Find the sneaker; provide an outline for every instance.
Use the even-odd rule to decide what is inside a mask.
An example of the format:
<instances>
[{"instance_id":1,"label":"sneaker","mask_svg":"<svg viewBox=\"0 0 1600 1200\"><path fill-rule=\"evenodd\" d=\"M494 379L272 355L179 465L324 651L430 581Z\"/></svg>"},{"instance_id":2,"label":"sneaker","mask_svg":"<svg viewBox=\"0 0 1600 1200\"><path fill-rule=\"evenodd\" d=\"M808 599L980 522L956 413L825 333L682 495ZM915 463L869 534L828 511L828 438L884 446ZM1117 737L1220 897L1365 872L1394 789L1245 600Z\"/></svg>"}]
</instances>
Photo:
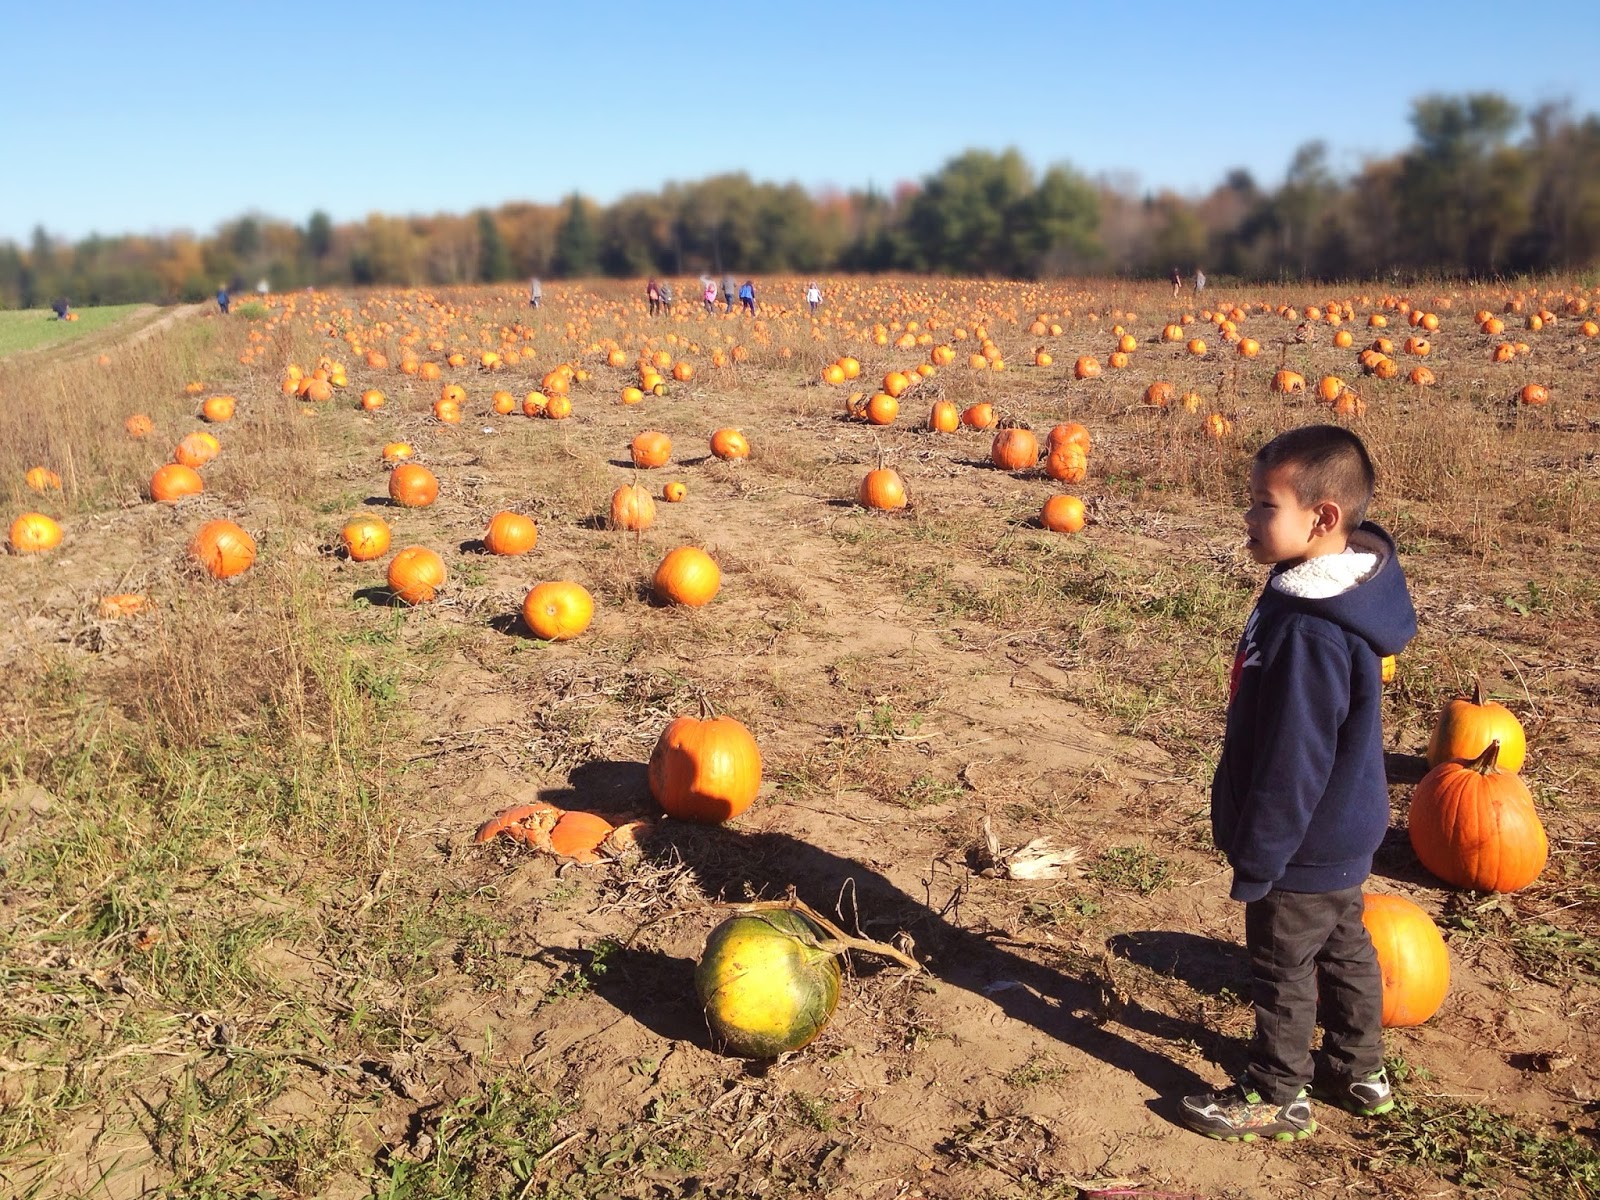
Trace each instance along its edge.
<instances>
[{"instance_id":1,"label":"sneaker","mask_svg":"<svg viewBox=\"0 0 1600 1200\"><path fill-rule=\"evenodd\" d=\"M1221 1140L1251 1142L1262 1138L1280 1141L1291 1141L1307 1137L1316 1129L1306 1088L1302 1088L1298 1096L1282 1106L1267 1101L1245 1080L1223 1091L1187 1097L1181 1103L1180 1116L1186 1126L1206 1136Z\"/></svg>"},{"instance_id":2,"label":"sneaker","mask_svg":"<svg viewBox=\"0 0 1600 1200\"><path fill-rule=\"evenodd\" d=\"M1333 1076L1327 1079L1314 1081L1313 1088L1317 1097L1356 1115L1367 1117L1377 1116L1392 1111L1395 1101L1385 1068L1380 1068L1377 1072L1359 1079L1353 1079L1347 1076Z\"/></svg>"}]
</instances>

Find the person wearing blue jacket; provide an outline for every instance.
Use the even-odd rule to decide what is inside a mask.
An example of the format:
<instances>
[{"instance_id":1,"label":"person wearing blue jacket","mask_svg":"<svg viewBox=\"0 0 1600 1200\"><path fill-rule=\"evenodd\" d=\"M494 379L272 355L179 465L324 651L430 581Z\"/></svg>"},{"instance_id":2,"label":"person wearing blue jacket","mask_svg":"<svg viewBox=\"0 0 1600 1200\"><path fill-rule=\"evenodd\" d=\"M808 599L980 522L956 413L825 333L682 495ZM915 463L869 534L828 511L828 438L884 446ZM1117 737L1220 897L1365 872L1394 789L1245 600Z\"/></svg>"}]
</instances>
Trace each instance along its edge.
<instances>
[{"instance_id":1,"label":"person wearing blue jacket","mask_svg":"<svg viewBox=\"0 0 1600 1200\"><path fill-rule=\"evenodd\" d=\"M1381 725L1381 659L1399 652L1417 632L1415 614L1392 537L1364 518L1376 477L1361 439L1342 427L1322 425L1293 429L1266 443L1252 462L1246 546L1254 561L1273 568L1236 650L1223 746L1210 794L1214 839L1232 866L1231 899L1243 902L1256 1024L1245 1075L1228 1090L1183 1098L1180 1119L1196 1132L1228 1140L1295 1140L1315 1131L1311 1094L1361 1115L1377 1115L1394 1107L1382 1059L1380 970L1363 921L1362 885L1390 822ZM1311 1051L1318 1018L1324 1029L1320 1060Z\"/></svg>"}]
</instances>

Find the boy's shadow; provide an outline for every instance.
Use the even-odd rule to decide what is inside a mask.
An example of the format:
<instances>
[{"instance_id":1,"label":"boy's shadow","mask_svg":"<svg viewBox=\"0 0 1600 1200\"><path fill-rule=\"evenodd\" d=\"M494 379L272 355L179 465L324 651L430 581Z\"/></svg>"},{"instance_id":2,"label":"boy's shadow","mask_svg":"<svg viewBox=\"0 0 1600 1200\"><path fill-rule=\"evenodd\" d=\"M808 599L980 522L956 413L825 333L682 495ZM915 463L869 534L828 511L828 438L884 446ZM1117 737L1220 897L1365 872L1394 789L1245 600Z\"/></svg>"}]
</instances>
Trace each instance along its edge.
<instances>
[{"instance_id":1,"label":"boy's shadow","mask_svg":"<svg viewBox=\"0 0 1600 1200\"><path fill-rule=\"evenodd\" d=\"M1218 1045L1218 1035L1200 1025L1146 1008L1122 989L1110 968L1086 962L1046 965L1019 953L1005 932L963 929L869 868L783 833L743 831L665 820L638 837L643 856L654 864L687 866L702 894L714 900L780 899L790 892L849 932L891 943L903 931L914 941L915 955L936 979L989 999L1007 1014L1133 1075L1160 1097L1210 1090L1212 1084L1166 1055L1147 1049L1115 1030L1117 1026L1178 1045ZM627 945L608 954L605 973L596 981L595 991L654 1031L710 1046L691 983L693 963ZM565 807L616 813L651 807L644 763L596 762L574 770L570 787L541 793L541 798ZM900 967L863 956L855 964L863 978ZM1158 1101L1151 1107L1169 1117L1166 1105Z\"/></svg>"}]
</instances>

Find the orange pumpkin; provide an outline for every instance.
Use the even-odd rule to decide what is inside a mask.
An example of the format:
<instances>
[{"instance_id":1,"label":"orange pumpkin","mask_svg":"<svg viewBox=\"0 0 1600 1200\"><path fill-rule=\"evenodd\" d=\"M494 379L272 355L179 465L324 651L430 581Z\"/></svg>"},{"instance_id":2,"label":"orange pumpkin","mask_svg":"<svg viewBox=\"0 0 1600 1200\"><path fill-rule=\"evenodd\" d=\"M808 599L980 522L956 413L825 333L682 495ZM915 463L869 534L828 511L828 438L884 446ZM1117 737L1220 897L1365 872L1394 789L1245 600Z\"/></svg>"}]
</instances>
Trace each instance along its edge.
<instances>
[{"instance_id":1,"label":"orange pumpkin","mask_svg":"<svg viewBox=\"0 0 1600 1200\"><path fill-rule=\"evenodd\" d=\"M645 469L663 468L670 460L672 447L671 439L664 433L648 430L636 435L631 444L631 457L636 466Z\"/></svg>"},{"instance_id":2,"label":"orange pumpkin","mask_svg":"<svg viewBox=\"0 0 1600 1200\"><path fill-rule=\"evenodd\" d=\"M1522 404L1530 406L1541 406L1547 404L1549 399L1549 392L1545 386L1536 383L1526 385L1519 391L1519 399Z\"/></svg>"},{"instance_id":3,"label":"orange pumpkin","mask_svg":"<svg viewBox=\"0 0 1600 1200\"><path fill-rule=\"evenodd\" d=\"M858 500L865 507L880 510L898 510L906 507L907 497L903 480L893 468L881 467L868 472L858 487Z\"/></svg>"},{"instance_id":4,"label":"orange pumpkin","mask_svg":"<svg viewBox=\"0 0 1600 1200\"><path fill-rule=\"evenodd\" d=\"M118 593L102 597L97 606L97 615L103 619L115 619L135 615L144 610L148 604L148 596L136 593Z\"/></svg>"},{"instance_id":5,"label":"orange pumpkin","mask_svg":"<svg viewBox=\"0 0 1600 1200\"><path fill-rule=\"evenodd\" d=\"M27 470L25 474L25 482L30 489L42 493L49 490L62 491L62 481L58 473L41 466L35 466Z\"/></svg>"},{"instance_id":6,"label":"orange pumpkin","mask_svg":"<svg viewBox=\"0 0 1600 1200\"><path fill-rule=\"evenodd\" d=\"M1090 450L1090 434L1086 427L1076 422L1068 422L1053 426L1047 438L1047 452L1053 453L1064 445L1078 445L1086 456Z\"/></svg>"},{"instance_id":7,"label":"orange pumpkin","mask_svg":"<svg viewBox=\"0 0 1600 1200\"><path fill-rule=\"evenodd\" d=\"M656 596L663 601L672 604L696 607L709 603L719 592L721 580L720 568L710 555L697 547L685 545L675 548L663 558L653 577L653 589Z\"/></svg>"},{"instance_id":8,"label":"orange pumpkin","mask_svg":"<svg viewBox=\"0 0 1600 1200\"><path fill-rule=\"evenodd\" d=\"M55 548L62 541L63 531L57 522L45 514L30 512L18 516L12 523L9 530L9 546L15 552L21 554L39 553Z\"/></svg>"},{"instance_id":9,"label":"orange pumpkin","mask_svg":"<svg viewBox=\"0 0 1600 1200\"><path fill-rule=\"evenodd\" d=\"M739 430L732 428L723 428L714 432L710 440L710 449L713 455L722 460L729 461L748 458L750 451L749 445L745 437Z\"/></svg>"},{"instance_id":10,"label":"orange pumpkin","mask_svg":"<svg viewBox=\"0 0 1600 1200\"><path fill-rule=\"evenodd\" d=\"M1506 707L1496 702L1485 701L1480 681L1475 680L1472 699L1454 698L1444 706L1430 738L1426 754L1427 762L1431 769L1452 760L1471 760L1481 755L1491 742L1499 742L1498 766L1504 771L1517 772L1523 764L1526 751L1525 733L1519 721Z\"/></svg>"},{"instance_id":11,"label":"orange pumpkin","mask_svg":"<svg viewBox=\"0 0 1600 1200\"><path fill-rule=\"evenodd\" d=\"M953 433L960 426L960 410L952 401L941 400L934 403L930 411L927 426L928 430L943 433Z\"/></svg>"},{"instance_id":12,"label":"orange pumpkin","mask_svg":"<svg viewBox=\"0 0 1600 1200\"><path fill-rule=\"evenodd\" d=\"M1050 479L1060 482L1078 483L1087 479L1087 456L1078 444L1069 442L1059 446L1048 454L1045 465L1045 473Z\"/></svg>"},{"instance_id":13,"label":"orange pumpkin","mask_svg":"<svg viewBox=\"0 0 1600 1200\"><path fill-rule=\"evenodd\" d=\"M211 461L220 451L220 445L215 437L205 431L195 431L181 439L174 451L174 461L186 467L197 468Z\"/></svg>"},{"instance_id":14,"label":"orange pumpkin","mask_svg":"<svg viewBox=\"0 0 1600 1200\"><path fill-rule=\"evenodd\" d=\"M1082 501L1076 496L1061 494L1049 498L1042 508L1040 515L1040 523L1047 530L1070 533L1079 531L1084 528L1086 522L1085 507Z\"/></svg>"},{"instance_id":15,"label":"orange pumpkin","mask_svg":"<svg viewBox=\"0 0 1600 1200\"><path fill-rule=\"evenodd\" d=\"M389 495L394 503L406 508L421 508L431 506L439 495L439 484L437 478L427 468L415 463L403 462L392 471L389 478Z\"/></svg>"},{"instance_id":16,"label":"orange pumpkin","mask_svg":"<svg viewBox=\"0 0 1600 1200\"><path fill-rule=\"evenodd\" d=\"M962 425L977 430L987 430L992 428L996 425L998 420L992 404L985 402L978 402L963 410L960 420Z\"/></svg>"},{"instance_id":17,"label":"orange pumpkin","mask_svg":"<svg viewBox=\"0 0 1600 1200\"><path fill-rule=\"evenodd\" d=\"M202 418L210 422L218 423L230 420L234 415L236 403L235 397L228 395L221 395L208 398L202 405Z\"/></svg>"},{"instance_id":18,"label":"orange pumpkin","mask_svg":"<svg viewBox=\"0 0 1600 1200\"><path fill-rule=\"evenodd\" d=\"M1028 470L1036 466L1039 459L1039 449L1036 437L1031 430L1019 427L1001 429L995 436L991 447L990 460L993 465L1003 470L1011 471Z\"/></svg>"},{"instance_id":19,"label":"orange pumpkin","mask_svg":"<svg viewBox=\"0 0 1600 1200\"><path fill-rule=\"evenodd\" d=\"M1074 366L1074 377L1081 380L1099 377L1102 373L1101 364L1092 356L1085 355L1078 358Z\"/></svg>"},{"instance_id":20,"label":"orange pumpkin","mask_svg":"<svg viewBox=\"0 0 1600 1200\"><path fill-rule=\"evenodd\" d=\"M1494 741L1472 762L1448 761L1433 768L1413 790L1409 820L1410 841L1419 859L1430 872L1458 887L1491 892L1515 892L1537 879L1547 860L1549 843L1527 787L1516 774L1496 769L1499 742Z\"/></svg>"},{"instance_id":21,"label":"orange pumpkin","mask_svg":"<svg viewBox=\"0 0 1600 1200\"><path fill-rule=\"evenodd\" d=\"M384 463L390 465L408 459L414 455L414 449L409 443L399 442L392 442L385 445L381 452L381 458Z\"/></svg>"},{"instance_id":22,"label":"orange pumpkin","mask_svg":"<svg viewBox=\"0 0 1600 1200\"><path fill-rule=\"evenodd\" d=\"M1449 956L1445 941L1431 918L1412 901L1396 895L1365 894L1363 920L1377 954L1382 982L1382 1026L1387 1027L1412 1027L1427 1021L1442 1005L1449 987Z\"/></svg>"},{"instance_id":23,"label":"orange pumpkin","mask_svg":"<svg viewBox=\"0 0 1600 1200\"><path fill-rule=\"evenodd\" d=\"M706 714L706 718L680 717L666 725L649 759L647 775L651 793L669 817L704 823L722 823L743 813L758 796L763 772L760 752L748 728L734 718Z\"/></svg>"},{"instance_id":24,"label":"orange pumpkin","mask_svg":"<svg viewBox=\"0 0 1600 1200\"><path fill-rule=\"evenodd\" d=\"M577 637L589 627L594 613L594 600L588 590L578 583L570 581L546 581L537 585L527 594L523 606L523 617L530 630L539 638L548 641L563 641Z\"/></svg>"},{"instance_id":25,"label":"orange pumpkin","mask_svg":"<svg viewBox=\"0 0 1600 1200\"><path fill-rule=\"evenodd\" d=\"M205 488L201 476L192 468L181 464L170 463L161 467L153 474L150 485L151 500L166 503L174 503L179 499L202 493Z\"/></svg>"},{"instance_id":26,"label":"orange pumpkin","mask_svg":"<svg viewBox=\"0 0 1600 1200\"><path fill-rule=\"evenodd\" d=\"M507 510L496 513L490 520L484 538L485 548L492 554L499 556L519 556L529 552L537 545L538 531L535 522L527 516Z\"/></svg>"},{"instance_id":27,"label":"orange pumpkin","mask_svg":"<svg viewBox=\"0 0 1600 1200\"><path fill-rule=\"evenodd\" d=\"M892 424L899 414L899 403L896 398L885 392L880 392L873 395L866 404L865 413L867 421L874 425L883 426Z\"/></svg>"},{"instance_id":28,"label":"orange pumpkin","mask_svg":"<svg viewBox=\"0 0 1600 1200\"><path fill-rule=\"evenodd\" d=\"M687 492L686 485L679 481L672 481L663 486L662 499L669 503L678 503L685 499Z\"/></svg>"},{"instance_id":29,"label":"orange pumpkin","mask_svg":"<svg viewBox=\"0 0 1600 1200\"><path fill-rule=\"evenodd\" d=\"M411 546L401 551L391 560L387 574L388 584L395 596L406 604L413 605L431 602L448 577L445 566L438 553L421 546Z\"/></svg>"},{"instance_id":30,"label":"orange pumpkin","mask_svg":"<svg viewBox=\"0 0 1600 1200\"><path fill-rule=\"evenodd\" d=\"M341 532L341 541L350 560L364 562L378 558L387 552L391 543L390 527L380 518L371 516L357 517L346 524Z\"/></svg>"},{"instance_id":31,"label":"orange pumpkin","mask_svg":"<svg viewBox=\"0 0 1600 1200\"><path fill-rule=\"evenodd\" d=\"M124 430L130 438L140 439L148 435L153 429L153 422L147 414L137 413L131 415L124 420Z\"/></svg>"},{"instance_id":32,"label":"orange pumpkin","mask_svg":"<svg viewBox=\"0 0 1600 1200\"><path fill-rule=\"evenodd\" d=\"M655 503L648 490L637 484L622 486L616 489L611 499L610 516L611 527L615 529L641 532L650 528L655 518Z\"/></svg>"},{"instance_id":33,"label":"orange pumpkin","mask_svg":"<svg viewBox=\"0 0 1600 1200\"><path fill-rule=\"evenodd\" d=\"M256 543L249 533L231 520L213 520L202 525L190 542L188 554L214 578L225 579L241 574L254 563L257 553Z\"/></svg>"}]
</instances>

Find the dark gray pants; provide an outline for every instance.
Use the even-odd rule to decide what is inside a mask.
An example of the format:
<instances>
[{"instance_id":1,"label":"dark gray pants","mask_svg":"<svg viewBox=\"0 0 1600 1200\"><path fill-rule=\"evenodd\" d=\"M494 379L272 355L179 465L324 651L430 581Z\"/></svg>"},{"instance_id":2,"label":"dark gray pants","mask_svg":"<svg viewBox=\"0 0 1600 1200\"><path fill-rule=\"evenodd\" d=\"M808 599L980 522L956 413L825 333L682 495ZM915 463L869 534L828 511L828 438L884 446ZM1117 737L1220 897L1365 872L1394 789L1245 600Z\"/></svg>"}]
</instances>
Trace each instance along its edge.
<instances>
[{"instance_id":1,"label":"dark gray pants","mask_svg":"<svg viewBox=\"0 0 1600 1200\"><path fill-rule=\"evenodd\" d=\"M1324 1032L1322 1048L1333 1071L1360 1079L1382 1067L1382 979L1375 952L1362 920L1362 891L1357 887L1330 893L1294 893L1274 890L1262 899L1248 903L1245 910L1246 944L1251 962L1256 1028L1250 1051L1249 1076L1263 1097L1277 1104L1287 1103L1312 1079L1314 1026L1320 1019Z\"/></svg>"}]
</instances>

